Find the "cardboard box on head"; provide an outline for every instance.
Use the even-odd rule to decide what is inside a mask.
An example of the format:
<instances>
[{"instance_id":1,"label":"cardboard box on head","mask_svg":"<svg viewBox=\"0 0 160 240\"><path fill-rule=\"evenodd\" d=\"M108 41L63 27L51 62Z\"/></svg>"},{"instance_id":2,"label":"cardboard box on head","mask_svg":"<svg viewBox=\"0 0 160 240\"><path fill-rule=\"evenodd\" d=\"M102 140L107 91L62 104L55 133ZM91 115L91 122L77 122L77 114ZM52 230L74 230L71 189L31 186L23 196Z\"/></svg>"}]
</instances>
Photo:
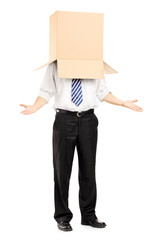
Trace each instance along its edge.
<instances>
[{"instance_id":1,"label":"cardboard box on head","mask_svg":"<svg viewBox=\"0 0 160 240\"><path fill-rule=\"evenodd\" d=\"M102 13L73 12L64 11L57 11L49 17L50 22L49 29L50 29L49 36L49 62L40 67L35 70L37 70L57 60L58 72L58 78L87 78L91 79L100 78L104 78L104 73L108 74L113 73L118 73L116 71L103 61L103 20L104 14Z\"/></svg>"}]
</instances>

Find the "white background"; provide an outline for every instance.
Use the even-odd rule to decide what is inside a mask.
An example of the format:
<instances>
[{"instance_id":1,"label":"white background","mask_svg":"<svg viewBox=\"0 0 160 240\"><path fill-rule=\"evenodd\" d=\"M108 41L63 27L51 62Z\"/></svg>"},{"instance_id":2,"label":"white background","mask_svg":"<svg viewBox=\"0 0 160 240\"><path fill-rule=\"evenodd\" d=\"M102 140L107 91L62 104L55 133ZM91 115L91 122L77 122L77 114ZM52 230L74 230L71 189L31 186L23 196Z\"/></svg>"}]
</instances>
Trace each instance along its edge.
<instances>
[{"instance_id":1,"label":"white background","mask_svg":"<svg viewBox=\"0 0 160 240\"><path fill-rule=\"evenodd\" d=\"M160 77L159 65L160 61L160 45L159 24L160 20L158 0L134 0L76 1L66 0L48 1L32 0L24 1L1 1L0 12L0 79L1 83L0 100L1 105L0 130L1 143L0 160L0 229L1 239L14 239L18 240L39 239L75 239L74 237L115 240L149 239L160 240L159 228L160 224L160 196L159 192L160 176L160 158L159 149L160 131L159 124L160 120L159 109L160 99L159 95L160 91L159 85ZM20 103L33 104L37 96L46 68L33 72L34 69L46 63L49 58L49 16L57 10L66 11L104 12L104 60L119 72L118 74L106 75L106 81L107 85L114 95L124 100L131 100L138 99L137 105L143 108L144 112L136 112L130 109L104 102L100 103L95 112L99 120L98 133L97 160L97 203L96 212L99 220L106 222L107 227L102 230L80 225L80 214L78 202L78 179L77 150L75 153L69 192L69 206L73 213L72 225L73 231L69 233L59 231L53 217L54 209L54 204L52 156L52 129L55 113L52 107L54 98L35 114L27 115L19 114L24 108L19 106Z\"/></svg>"}]
</instances>

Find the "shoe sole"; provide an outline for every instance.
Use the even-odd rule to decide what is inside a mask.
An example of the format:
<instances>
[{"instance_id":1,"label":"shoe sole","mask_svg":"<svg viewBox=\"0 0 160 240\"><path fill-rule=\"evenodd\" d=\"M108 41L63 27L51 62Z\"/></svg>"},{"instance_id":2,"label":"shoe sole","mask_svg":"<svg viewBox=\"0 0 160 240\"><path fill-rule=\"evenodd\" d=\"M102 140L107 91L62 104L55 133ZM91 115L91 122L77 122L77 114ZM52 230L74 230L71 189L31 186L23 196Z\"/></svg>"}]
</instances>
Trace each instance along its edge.
<instances>
[{"instance_id":1,"label":"shoe sole","mask_svg":"<svg viewBox=\"0 0 160 240\"><path fill-rule=\"evenodd\" d=\"M58 227L59 230L64 231L72 231L74 229L63 229Z\"/></svg>"},{"instance_id":2,"label":"shoe sole","mask_svg":"<svg viewBox=\"0 0 160 240\"><path fill-rule=\"evenodd\" d=\"M81 225L92 226L90 227L100 228L104 228L108 225L99 226L95 226L91 224L87 223L81 222Z\"/></svg>"}]
</instances>

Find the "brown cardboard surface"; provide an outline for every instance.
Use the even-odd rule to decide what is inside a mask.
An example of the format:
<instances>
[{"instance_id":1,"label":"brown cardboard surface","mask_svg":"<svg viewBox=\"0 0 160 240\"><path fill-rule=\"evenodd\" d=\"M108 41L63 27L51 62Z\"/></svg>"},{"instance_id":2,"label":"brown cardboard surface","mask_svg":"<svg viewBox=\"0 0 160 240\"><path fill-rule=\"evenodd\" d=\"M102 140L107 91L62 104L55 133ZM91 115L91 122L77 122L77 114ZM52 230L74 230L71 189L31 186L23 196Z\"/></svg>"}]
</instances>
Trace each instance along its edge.
<instances>
[{"instance_id":1,"label":"brown cardboard surface","mask_svg":"<svg viewBox=\"0 0 160 240\"><path fill-rule=\"evenodd\" d=\"M50 16L49 21L49 61L53 61L52 62L57 59L57 54L58 38L58 12L56 12Z\"/></svg>"},{"instance_id":2,"label":"brown cardboard surface","mask_svg":"<svg viewBox=\"0 0 160 240\"><path fill-rule=\"evenodd\" d=\"M72 12L59 12L58 15L58 47L57 45L58 50L57 54L58 59L64 59L85 60L103 60L103 13L94 13Z\"/></svg>"},{"instance_id":3,"label":"brown cardboard surface","mask_svg":"<svg viewBox=\"0 0 160 240\"><path fill-rule=\"evenodd\" d=\"M56 60L57 60L58 64L58 78L104 78L104 73L108 74L111 73L118 73L116 71L103 61L103 20L104 14L102 13L71 12L62 11L58 11L53 14L49 17L50 22L49 43L49 62L40 67L35 70L37 70L43 67Z\"/></svg>"},{"instance_id":4,"label":"brown cardboard surface","mask_svg":"<svg viewBox=\"0 0 160 240\"><path fill-rule=\"evenodd\" d=\"M106 63L103 61L104 71L104 73L108 74L117 73L119 73L111 67Z\"/></svg>"},{"instance_id":5,"label":"brown cardboard surface","mask_svg":"<svg viewBox=\"0 0 160 240\"><path fill-rule=\"evenodd\" d=\"M96 60L59 60L57 61L58 65L58 77L61 78L79 78L80 75L82 79L87 78L85 79L89 78L104 78L104 73L103 62L99 60L100 61Z\"/></svg>"}]
</instances>

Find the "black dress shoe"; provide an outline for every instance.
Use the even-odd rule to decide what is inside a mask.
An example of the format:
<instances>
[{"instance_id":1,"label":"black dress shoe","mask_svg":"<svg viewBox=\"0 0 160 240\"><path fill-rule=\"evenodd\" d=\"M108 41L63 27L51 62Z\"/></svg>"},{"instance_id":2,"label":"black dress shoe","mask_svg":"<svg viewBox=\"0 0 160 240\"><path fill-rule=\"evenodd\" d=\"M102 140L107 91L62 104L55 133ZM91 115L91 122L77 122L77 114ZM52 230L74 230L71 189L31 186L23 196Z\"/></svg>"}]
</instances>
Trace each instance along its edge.
<instances>
[{"instance_id":1,"label":"black dress shoe","mask_svg":"<svg viewBox=\"0 0 160 240\"><path fill-rule=\"evenodd\" d=\"M107 226L104 222L100 222L96 217L96 219L85 222L82 220L81 223L83 225L87 225L97 228L105 228L103 227Z\"/></svg>"},{"instance_id":2,"label":"black dress shoe","mask_svg":"<svg viewBox=\"0 0 160 240\"><path fill-rule=\"evenodd\" d=\"M69 222L63 221L59 223L57 223L59 229L63 231L72 231L73 230Z\"/></svg>"}]
</instances>

